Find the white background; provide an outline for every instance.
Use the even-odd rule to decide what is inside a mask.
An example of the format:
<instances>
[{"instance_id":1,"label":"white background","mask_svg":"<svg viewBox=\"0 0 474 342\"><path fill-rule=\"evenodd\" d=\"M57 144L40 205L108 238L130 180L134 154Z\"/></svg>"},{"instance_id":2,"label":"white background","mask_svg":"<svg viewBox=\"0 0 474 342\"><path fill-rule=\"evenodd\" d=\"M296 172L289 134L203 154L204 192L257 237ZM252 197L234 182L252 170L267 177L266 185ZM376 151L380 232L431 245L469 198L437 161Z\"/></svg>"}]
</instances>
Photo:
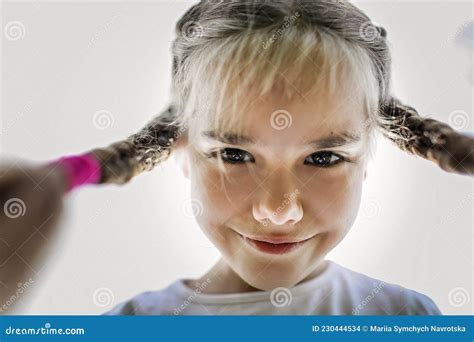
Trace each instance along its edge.
<instances>
[{"instance_id":1,"label":"white background","mask_svg":"<svg viewBox=\"0 0 474 342\"><path fill-rule=\"evenodd\" d=\"M135 132L163 108L168 98L171 66L170 46L176 21L193 2L186 1L70 2L4 2L2 6L2 28L11 21L20 21L25 28L21 39L9 40L2 34L2 131L2 157L12 156L38 161L79 153L120 140ZM142 291L161 289L178 278L200 276L218 259L219 253L204 236L195 221L183 215L182 205L189 195L189 183L180 173L173 158L152 172L139 176L127 185L82 189L68 197L59 242L47 262L34 278L34 283L22 299L22 314L99 314ZM425 293L436 302L444 314L472 314L473 254L473 178L446 173L430 162L408 155L382 139L366 179L360 213L346 239L327 257L345 266L373 277ZM461 110L467 115L462 130L472 130L472 101L473 97L467 52L456 47L452 38L473 14L470 1L460 2L356 1L374 22L385 27L392 47L394 91L402 100L418 109L420 113L447 122L454 111ZM93 116L101 110L109 111L111 120L100 130Z\"/></svg>"}]
</instances>

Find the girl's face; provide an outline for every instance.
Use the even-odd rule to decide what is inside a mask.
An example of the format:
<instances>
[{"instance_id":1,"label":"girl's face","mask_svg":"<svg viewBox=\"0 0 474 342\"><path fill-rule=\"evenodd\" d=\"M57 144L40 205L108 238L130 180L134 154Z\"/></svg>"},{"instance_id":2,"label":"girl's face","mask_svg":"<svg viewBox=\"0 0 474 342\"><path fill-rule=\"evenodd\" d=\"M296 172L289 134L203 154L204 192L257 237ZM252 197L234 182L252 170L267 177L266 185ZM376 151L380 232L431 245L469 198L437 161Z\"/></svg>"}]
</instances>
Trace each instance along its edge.
<instances>
[{"instance_id":1,"label":"girl's face","mask_svg":"<svg viewBox=\"0 0 474 342\"><path fill-rule=\"evenodd\" d=\"M311 276L328 252L342 240L354 222L359 208L362 186L366 173L368 138L365 125L366 117L361 103L352 99L350 94L340 94L335 98L319 94L289 99L276 91L256 100L240 114L243 121L243 131L237 136L230 132L210 132L210 123L203 120L189 126L183 169L184 174L191 180L191 197L202 206L203 210L196 215L198 223L208 237L220 251L228 266L249 285L262 290L269 290L279 286L290 287ZM214 156L219 153L223 158L226 176L221 178L217 160Z\"/></svg>"}]
</instances>

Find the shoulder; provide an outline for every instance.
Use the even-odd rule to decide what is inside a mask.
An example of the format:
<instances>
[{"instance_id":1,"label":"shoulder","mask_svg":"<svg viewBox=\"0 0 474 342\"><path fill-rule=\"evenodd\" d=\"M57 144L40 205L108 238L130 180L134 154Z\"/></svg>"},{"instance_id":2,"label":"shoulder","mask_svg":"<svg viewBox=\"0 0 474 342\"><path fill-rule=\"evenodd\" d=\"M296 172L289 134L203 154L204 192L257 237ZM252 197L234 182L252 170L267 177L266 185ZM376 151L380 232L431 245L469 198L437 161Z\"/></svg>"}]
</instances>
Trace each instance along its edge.
<instances>
[{"instance_id":1,"label":"shoulder","mask_svg":"<svg viewBox=\"0 0 474 342\"><path fill-rule=\"evenodd\" d=\"M134 296L133 297L118 304L110 310L101 315L173 315L175 310L180 304L179 296L176 293L176 289L178 281L176 281L164 289L155 291L148 291L142 292Z\"/></svg>"},{"instance_id":2,"label":"shoulder","mask_svg":"<svg viewBox=\"0 0 474 342\"><path fill-rule=\"evenodd\" d=\"M339 286L349 294L352 307L352 314L360 315L371 314L402 315L441 315L442 313L432 299L426 295L417 291L402 286L377 279L336 264L339 276Z\"/></svg>"}]
</instances>

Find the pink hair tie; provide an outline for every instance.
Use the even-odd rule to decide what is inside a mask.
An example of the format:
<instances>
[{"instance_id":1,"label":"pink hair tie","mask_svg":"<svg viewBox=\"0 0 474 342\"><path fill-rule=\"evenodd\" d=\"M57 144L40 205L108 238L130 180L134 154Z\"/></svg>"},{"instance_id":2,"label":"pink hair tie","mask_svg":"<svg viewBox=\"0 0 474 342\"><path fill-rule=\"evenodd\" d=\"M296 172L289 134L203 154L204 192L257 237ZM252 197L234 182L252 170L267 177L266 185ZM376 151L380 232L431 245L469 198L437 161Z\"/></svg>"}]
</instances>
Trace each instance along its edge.
<instances>
[{"instance_id":1,"label":"pink hair tie","mask_svg":"<svg viewBox=\"0 0 474 342\"><path fill-rule=\"evenodd\" d=\"M101 176L101 167L99 161L91 154L83 154L85 155L62 157L51 164L58 164L65 170L67 179L67 187L66 192L70 192L74 189L87 184L96 184L100 182Z\"/></svg>"}]
</instances>

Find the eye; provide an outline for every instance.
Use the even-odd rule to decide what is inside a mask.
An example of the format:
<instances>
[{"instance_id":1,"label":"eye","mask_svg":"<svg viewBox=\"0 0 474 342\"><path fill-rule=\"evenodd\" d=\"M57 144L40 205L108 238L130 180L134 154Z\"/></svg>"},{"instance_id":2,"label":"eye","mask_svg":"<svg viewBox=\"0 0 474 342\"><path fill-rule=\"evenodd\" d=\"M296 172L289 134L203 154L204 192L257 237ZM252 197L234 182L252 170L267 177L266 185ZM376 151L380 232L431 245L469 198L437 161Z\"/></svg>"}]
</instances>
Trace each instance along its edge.
<instances>
[{"instance_id":1,"label":"eye","mask_svg":"<svg viewBox=\"0 0 474 342\"><path fill-rule=\"evenodd\" d=\"M328 168L340 163L341 162L346 161L346 159L339 155L329 151L325 151L321 152L317 152L312 154L305 159L305 165L309 159L309 163L314 165L318 167Z\"/></svg>"},{"instance_id":2,"label":"eye","mask_svg":"<svg viewBox=\"0 0 474 342\"><path fill-rule=\"evenodd\" d=\"M231 148L225 148L220 150L211 152L210 156L215 158L217 157L217 153L219 153L223 161L229 163L233 164L242 163L253 162L255 161L252 155L245 151L239 149Z\"/></svg>"}]
</instances>

